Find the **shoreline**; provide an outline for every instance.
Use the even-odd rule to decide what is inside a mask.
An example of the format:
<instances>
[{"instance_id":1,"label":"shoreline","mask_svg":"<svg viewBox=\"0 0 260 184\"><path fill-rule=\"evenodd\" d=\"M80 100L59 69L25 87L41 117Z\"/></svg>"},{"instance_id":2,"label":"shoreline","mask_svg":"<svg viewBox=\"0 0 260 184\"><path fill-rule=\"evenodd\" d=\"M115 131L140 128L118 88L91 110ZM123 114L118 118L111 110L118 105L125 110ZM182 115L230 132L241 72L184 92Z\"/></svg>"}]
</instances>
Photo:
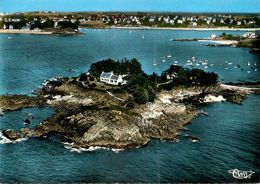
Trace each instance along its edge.
<instances>
[{"instance_id":1,"label":"shoreline","mask_svg":"<svg viewBox=\"0 0 260 184\"><path fill-rule=\"evenodd\" d=\"M27 30L13 30L15 29L11 30L8 30L0 29L0 34L29 34L44 35L49 35L53 34L53 32L47 31L43 31Z\"/></svg>"},{"instance_id":2,"label":"shoreline","mask_svg":"<svg viewBox=\"0 0 260 184\"><path fill-rule=\"evenodd\" d=\"M202 42L213 43L223 45L233 45L238 43L238 41L234 40L209 40L201 39L199 40L198 41L198 42Z\"/></svg>"},{"instance_id":3,"label":"shoreline","mask_svg":"<svg viewBox=\"0 0 260 184\"><path fill-rule=\"evenodd\" d=\"M137 29L144 30L142 29L153 30L182 30L205 31L219 31L217 30L224 31L251 31L260 30L260 28L220 28L222 27L216 28L185 28L167 27L158 27L140 26L141 27L133 26L129 27L119 26L112 26L108 27L95 27L91 28L85 27L79 27L82 29L115 29L134 29L139 30Z\"/></svg>"},{"instance_id":4,"label":"shoreline","mask_svg":"<svg viewBox=\"0 0 260 184\"><path fill-rule=\"evenodd\" d=\"M79 30L84 29L119 29L138 30L171 30L190 31L251 31L260 30L260 28L220 28L222 27L216 28L184 28L166 27L155 27L143 26L139 27L133 26L129 27L119 26L111 26L107 27L80 27ZM29 30L18 30L14 29L12 30L8 30L0 29L0 34L27 34L44 35L48 35L55 34L51 31L45 31L39 30L41 31Z\"/></svg>"}]
</instances>

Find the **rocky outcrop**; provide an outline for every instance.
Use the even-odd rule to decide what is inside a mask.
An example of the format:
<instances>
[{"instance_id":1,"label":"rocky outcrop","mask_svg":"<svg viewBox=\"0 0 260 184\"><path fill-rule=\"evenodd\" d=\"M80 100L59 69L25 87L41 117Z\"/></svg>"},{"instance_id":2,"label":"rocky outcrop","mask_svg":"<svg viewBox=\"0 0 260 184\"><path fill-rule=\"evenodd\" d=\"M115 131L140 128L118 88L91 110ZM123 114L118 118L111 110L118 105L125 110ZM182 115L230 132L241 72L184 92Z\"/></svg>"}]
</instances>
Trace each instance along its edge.
<instances>
[{"instance_id":1,"label":"rocky outcrop","mask_svg":"<svg viewBox=\"0 0 260 184\"><path fill-rule=\"evenodd\" d=\"M40 106L45 106L46 104L46 99L42 97L29 96L21 95L2 95L4 96L0 96L0 107L1 111L10 111L17 110L22 108Z\"/></svg>"},{"instance_id":2,"label":"rocky outcrop","mask_svg":"<svg viewBox=\"0 0 260 184\"><path fill-rule=\"evenodd\" d=\"M73 147L80 147L87 148L95 146L122 149L144 146L153 138L164 140L176 141L180 135L178 132L196 116L200 113L195 107L202 103L208 103L215 100L226 101L234 103L240 103L245 99L246 95L254 91L249 88L219 84L211 86L199 86L176 88L171 91L163 91L157 94L156 100L152 103L148 103L144 105L137 105L131 109L125 106L124 102L115 98L104 91L85 88L78 80L71 78L58 78L46 82L44 87L40 90L37 97L32 97L17 95L0 97L0 107L4 110L13 110L25 107L30 107L48 104L54 108L56 113L52 117L41 123L32 129L26 128L22 129L22 133L18 134L13 131L4 131L3 134L11 139L16 139L20 137L45 137L54 134L58 134L68 141L73 143ZM185 138L195 143L199 138L192 136L186 136Z\"/></svg>"},{"instance_id":3,"label":"rocky outcrop","mask_svg":"<svg viewBox=\"0 0 260 184\"><path fill-rule=\"evenodd\" d=\"M8 139L12 140L16 140L22 137L21 136L21 135L13 130L9 129L6 129L2 130L3 137L4 136Z\"/></svg>"}]
</instances>

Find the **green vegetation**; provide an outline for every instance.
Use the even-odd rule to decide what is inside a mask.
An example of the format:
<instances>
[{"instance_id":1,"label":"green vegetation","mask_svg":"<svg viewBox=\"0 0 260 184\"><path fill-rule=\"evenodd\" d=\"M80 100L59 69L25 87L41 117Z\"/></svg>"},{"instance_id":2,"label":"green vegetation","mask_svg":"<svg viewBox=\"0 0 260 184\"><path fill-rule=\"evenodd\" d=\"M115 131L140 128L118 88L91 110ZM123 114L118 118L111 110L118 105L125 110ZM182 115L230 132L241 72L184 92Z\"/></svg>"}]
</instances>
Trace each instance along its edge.
<instances>
[{"instance_id":1,"label":"green vegetation","mask_svg":"<svg viewBox=\"0 0 260 184\"><path fill-rule=\"evenodd\" d=\"M133 75L144 74L143 70L142 72L141 64L134 58L130 60L125 59L120 61L115 61L111 59L103 60L99 62L92 64L89 71L91 75L96 76L94 77L99 77L102 72L109 72L113 71L116 74L124 74Z\"/></svg>"},{"instance_id":2,"label":"green vegetation","mask_svg":"<svg viewBox=\"0 0 260 184\"><path fill-rule=\"evenodd\" d=\"M162 72L161 76L159 76L155 73L148 75L144 73L139 62L135 59L128 60L126 59L119 61L115 61L111 59L108 59L92 64L89 71L90 75L97 77L99 77L102 71L107 72L113 71L116 74L124 74L128 75L124 78L128 81L126 85L120 85L118 91L130 93L130 96L126 102L126 106L130 108L134 106L135 103L140 104L144 104L148 102L153 102L156 97L156 92L159 92L161 90L171 90L174 86L187 85L211 85L217 83L218 75L214 73L205 72L199 69L193 69L191 70L177 66L172 65L169 69ZM86 76L82 73L79 80L85 80Z\"/></svg>"},{"instance_id":3,"label":"green vegetation","mask_svg":"<svg viewBox=\"0 0 260 184\"><path fill-rule=\"evenodd\" d=\"M220 37L224 40L235 40L240 41L241 39L245 39L239 35L226 34L224 31Z\"/></svg>"},{"instance_id":4,"label":"green vegetation","mask_svg":"<svg viewBox=\"0 0 260 184\"><path fill-rule=\"evenodd\" d=\"M58 22L58 27L63 29L67 28L78 29L79 25L79 22L77 21L74 23L73 23L70 21L62 21Z\"/></svg>"},{"instance_id":5,"label":"green vegetation","mask_svg":"<svg viewBox=\"0 0 260 184\"><path fill-rule=\"evenodd\" d=\"M161 76L161 79L165 80L169 79L172 80L172 83L166 84L164 87L164 88L169 90L170 89L174 86L183 85L190 85L194 84L199 85L211 85L216 83L218 79L218 75L216 73L212 72L206 72L200 69L194 69L190 70L186 68L182 68L181 66L177 66L171 65L169 69L164 71Z\"/></svg>"},{"instance_id":6,"label":"green vegetation","mask_svg":"<svg viewBox=\"0 0 260 184\"><path fill-rule=\"evenodd\" d=\"M259 49L260 47L260 39L243 39L245 40L240 40L238 44L239 47L242 47L255 48Z\"/></svg>"}]
</instances>

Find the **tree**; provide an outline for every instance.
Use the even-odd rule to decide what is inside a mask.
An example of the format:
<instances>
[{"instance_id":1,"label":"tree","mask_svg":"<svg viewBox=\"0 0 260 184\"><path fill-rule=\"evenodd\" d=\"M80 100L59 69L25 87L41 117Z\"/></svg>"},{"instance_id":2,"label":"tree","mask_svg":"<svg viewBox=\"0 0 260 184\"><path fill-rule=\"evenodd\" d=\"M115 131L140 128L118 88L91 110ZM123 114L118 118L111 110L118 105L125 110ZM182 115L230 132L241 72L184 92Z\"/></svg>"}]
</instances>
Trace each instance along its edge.
<instances>
[{"instance_id":1,"label":"tree","mask_svg":"<svg viewBox=\"0 0 260 184\"><path fill-rule=\"evenodd\" d=\"M86 81L87 80L87 76L86 73L81 73L79 77L79 81Z\"/></svg>"},{"instance_id":2,"label":"tree","mask_svg":"<svg viewBox=\"0 0 260 184\"><path fill-rule=\"evenodd\" d=\"M149 99L148 96L147 91L145 89L139 88L138 90L137 88L133 94L134 100L137 104L143 104L147 103Z\"/></svg>"},{"instance_id":3,"label":"tree","mask_svg":"<svg viewBox=\"0 0 260 184\"><path fill-rule=\"evenodd\" d=\"M53 28L54 26L54 21L49 19L47 19L44 23L43 22L41 27L44 29L45 28Z\"/></svg>"}]
</instances>

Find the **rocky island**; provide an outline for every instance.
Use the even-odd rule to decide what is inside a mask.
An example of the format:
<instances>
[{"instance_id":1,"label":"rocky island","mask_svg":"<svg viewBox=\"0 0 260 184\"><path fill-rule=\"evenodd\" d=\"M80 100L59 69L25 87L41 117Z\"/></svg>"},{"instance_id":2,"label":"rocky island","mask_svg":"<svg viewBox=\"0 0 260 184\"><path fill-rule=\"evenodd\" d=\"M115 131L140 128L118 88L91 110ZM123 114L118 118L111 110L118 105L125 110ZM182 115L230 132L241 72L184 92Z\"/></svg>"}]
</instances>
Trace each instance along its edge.
<instances>
[{"instance_id":1,"label":"rocky island","mask_svg":"<svg viewBox=\"0 0 260 184\"><path fill-rule=\"evenodd\" d=\"M199 105L201 104L220 101L226 101L239 104L245 99L247 94L260 92L259 84L256 84L252 87L222 84L217 82L218 76L214 73L207 73L199 69L187 69L173 65L159 76L156 74L148 75L143 72L140 63L135 59L129 60L115 61L108 59L92 64L88 73L82 73L79 77L63 78L55 78L45 81L44 86L38 90L36 96L12 95L5 95L0 97L0 108L3 112L27 107L44 106L52 106L55 110L55 114L32 129L24 128L19 132L15 132L11 130L2 130L2 134L8 139L13 140L21 138L42 137L47 137L51 135L59 135L71 148L86 149L93 147L97 147L117 149L121 149L134 148L144 146L152 139L158 139L172 141L177 141L180 135L194 142L199 140L199 138L186 134L184 135L180 134L180 130L186 130L185 125L191 122L194 117L200 114L207 115L204 111L200 110ZM100 76L102 72L109 72L113 70L116 76L123 75L127 83L123 84L113 85L100 81Z\"/></svg>"}]
</instances>

